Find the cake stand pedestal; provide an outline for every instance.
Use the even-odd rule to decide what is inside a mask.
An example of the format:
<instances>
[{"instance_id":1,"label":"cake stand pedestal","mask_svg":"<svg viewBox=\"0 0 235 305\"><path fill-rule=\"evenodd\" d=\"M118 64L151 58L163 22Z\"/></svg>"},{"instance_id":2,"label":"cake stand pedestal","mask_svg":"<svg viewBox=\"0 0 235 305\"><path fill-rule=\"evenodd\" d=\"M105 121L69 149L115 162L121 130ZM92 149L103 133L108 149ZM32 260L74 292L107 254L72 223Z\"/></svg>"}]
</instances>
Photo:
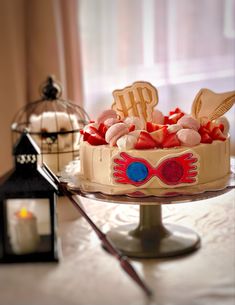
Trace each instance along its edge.
<instances>
[{"instance_id":1,"label":"cake stand pedestal","mask_svg":"<svg viewBox=\"0 0 235 305\"><path fill-rule=\"evenodd\" d=\"M74 193L80 196L94 200L123 204L136 204L140 206L139 213L139 224L132 224L122 225L112 229L106 235L122 253L129 257L138 258L157 258L172 257L187 254L196 250L200 247L200 238L198 234L189 228L173 224L167 224L163 223L162 214L162 204L169 204L190 202L203 200L219 196L231 190L235 185L234 174L231 173L230 178L223 189L207 191L200 193L190 194L180 193L180 189L176 191L179 193L170 192L162 196L148 194L148 190L139 192L130 193L126 195L112 195L103 193L97 190L97 186L80 184L80 187L72 188Z\"/></svg>"},{"instance_id":2,"label":"cake stand pedestal","mask_svg":"<svg viewBox=\"0 0 235 305\"><path fill-rule=\"evenodd\" d=\"M167 257L185 254L196 250L200 245L200 237L194 231L182 226L171 224L163 224L162 219L162 209L160 205L140 205L139 221L139 225L124 225L112 230L106 234L112 242L126 255L130 257L145 258Z\"/></svg>"},{"instance_id":3,"label":"cake stand pedestal","mask_svg":"<svg viewBox=\"0 0 235 305\"><path fill-rule=\"evenodd\" d=\"M235 159L231 158L231 172L226 176L214 182L185 188L163 189L143 189L133 190L127 189L120 192L119 188L112 187L88 182L78 173L75 181L68 178L76 176L72 170L67 175L68 187L74 194L97 201L103 201L111 203L128 204L136 204L140 206L139 213L139 224L132 224L122 225L112 229L107 234L108 237L122 253L129 257L142 258L157 258L172 257L189 253L197 250L200 246L200 238L198 234L189 228L173 224L167 224L163 223L162 214L162 204L168 204L183 203L203 200L219 196L235 188ZM71 169L77 168L77 164L72 164Z\"/></svg>"}]
</instances>

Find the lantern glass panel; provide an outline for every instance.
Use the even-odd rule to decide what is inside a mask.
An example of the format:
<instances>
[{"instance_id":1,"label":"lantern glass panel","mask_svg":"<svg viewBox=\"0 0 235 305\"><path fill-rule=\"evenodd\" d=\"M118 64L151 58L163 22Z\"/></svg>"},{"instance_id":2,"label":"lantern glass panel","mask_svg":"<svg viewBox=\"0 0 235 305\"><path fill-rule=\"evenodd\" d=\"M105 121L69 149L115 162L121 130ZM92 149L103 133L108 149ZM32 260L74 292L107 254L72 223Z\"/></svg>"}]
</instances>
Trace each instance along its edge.
<instances>
[{"instance_id":1,"label":"lantern glass panel","mask_svg":"<svg viewBox=\"0 0 235 305\"><path fill-rule=\"evenodd\" d=\"M51 238L51 226L50 207L50 203L48 198L42 198L38 199L32 198L22 198L18 199L10 199L6 200L6 220L7 218L6 227L6 252L9 254L24 255L22 254L40 253L47 252L51 251L52 247Z\"/></svg>"}]
</instances>

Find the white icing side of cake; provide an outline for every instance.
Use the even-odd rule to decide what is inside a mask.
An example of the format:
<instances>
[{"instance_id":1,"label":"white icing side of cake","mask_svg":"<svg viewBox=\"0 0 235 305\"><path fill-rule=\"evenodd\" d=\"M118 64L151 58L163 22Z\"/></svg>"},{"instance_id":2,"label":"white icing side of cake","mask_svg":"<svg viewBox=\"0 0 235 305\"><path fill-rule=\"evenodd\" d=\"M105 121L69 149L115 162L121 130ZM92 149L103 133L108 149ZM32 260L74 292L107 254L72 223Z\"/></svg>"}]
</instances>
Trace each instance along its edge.
<instances>
[{"instance_id":1,"label":"white icing side of cake","mask_svg":"<svg viewBox=\"0 0 235 305\"><path fill-rule=\"evenodd\" d=\"M81 173L84 178L92 182L110 186L114 185L117 186L120 184L113 182L112 176L113 158L121 152L117 147L111 147L108 145L93 146L86 142L82 142L80 146ZM230 171L230 141L229 137L224 141L219 141L217 140L210 144L200 144L190 148L199 158L199 162L200 164L197 179L197 184L208 183L206 182L214 181L227 175ZM173 155L189 151L189 147L181 147L183 146L175 148L139 150L130 150L124 151L133 157L146 159L152 166L155 166L159 160L168 155ZM152 177L147 183L138 188L161 188L172 187L170 186L163 186L160 180L156 177ZM176 185L173 187L179 187L182 185ZM120 187L124 186L121 183Z\"/></svg>"},{"instance_id":2,"label":"white icing side of cake","mask_svg":"<svg viewBox=\"0 0 235 305\"><path fill-rule=\"evenodd\" d=\"M65 167L66 166L73 160L77 157L78 157L78 147L75 148L77 149L73 151L75 152L60 152L54 153L48 154L50 153L44 153L39 156L39 162L42 163L42 162L46 164L54 174L59 174L59 172L63 171Z\"/></svg>"}]
</instances>

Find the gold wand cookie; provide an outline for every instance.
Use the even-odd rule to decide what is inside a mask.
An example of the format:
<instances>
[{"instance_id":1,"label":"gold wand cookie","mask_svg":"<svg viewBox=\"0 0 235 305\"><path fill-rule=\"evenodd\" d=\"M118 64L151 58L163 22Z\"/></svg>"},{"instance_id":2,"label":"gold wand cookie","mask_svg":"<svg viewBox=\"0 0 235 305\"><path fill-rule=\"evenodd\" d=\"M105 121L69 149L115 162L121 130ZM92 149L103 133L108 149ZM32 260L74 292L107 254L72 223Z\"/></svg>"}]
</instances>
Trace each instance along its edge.
<instances>
[{"instance_id":1,"label":"gold wand cookie","mask_svg":"<svg viewBox=\"0 0 235 305\"><path fill-rule=\"evenodd\" d=\"M233 105L235 102L235 91L220 93L216 93L208 89L201 89L196 96L192 105L192 107L191 112L193 117L199 119L205 117L211 120L214 120L226 113Z\"/></svg>"}]
</instances>

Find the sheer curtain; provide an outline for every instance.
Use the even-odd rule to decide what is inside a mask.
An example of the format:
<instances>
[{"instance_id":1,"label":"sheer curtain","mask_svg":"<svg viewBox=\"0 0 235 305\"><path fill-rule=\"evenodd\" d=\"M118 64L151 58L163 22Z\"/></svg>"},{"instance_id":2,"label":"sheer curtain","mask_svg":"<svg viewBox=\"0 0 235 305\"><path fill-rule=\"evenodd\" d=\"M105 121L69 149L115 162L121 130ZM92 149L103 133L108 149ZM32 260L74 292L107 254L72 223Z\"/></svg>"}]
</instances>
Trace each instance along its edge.
<instances>
[{"instance_id":1,"label":"sheer curtain","mask_svg":"<svg viewBox=\"0 0 235 305\"><path fill-rule=\"evenodd\" d=\"M1 42L0 55L0 138L3 144L0 150L0 176L12 167L12 146L10 126L14 115L23 105L30 101L38 99L39 95L38 89L40 84L44 81L49 74L53 74L63 83L63 97L76 101L78 103L82 103L82 82L80 62L80 49L78 35L77 4L78 0L0 0L0 36Z\"/></svg>"},{"instance_id":2,"label":"sheer curtain","mask_svg":"<svg viewBox=\"0 0 235 305\"><path fill-rule=\"evenodd\" d=\"M137 80L144 80L149 81L157 87L159 92L159 103L158 108L165 112L177 105L181 107L186 111L190 111L193 98L202 87L206 87L218 92L234 90L235 84L235 0L112 0L79 0L78 14L80 29L84 92L84 105L89 114L94 118L103 109L110 107L112 100L112 90L121 88ZM234 110L231 110L228 114L232 125L234 122Z\"/></svg>"}]
</instances>

